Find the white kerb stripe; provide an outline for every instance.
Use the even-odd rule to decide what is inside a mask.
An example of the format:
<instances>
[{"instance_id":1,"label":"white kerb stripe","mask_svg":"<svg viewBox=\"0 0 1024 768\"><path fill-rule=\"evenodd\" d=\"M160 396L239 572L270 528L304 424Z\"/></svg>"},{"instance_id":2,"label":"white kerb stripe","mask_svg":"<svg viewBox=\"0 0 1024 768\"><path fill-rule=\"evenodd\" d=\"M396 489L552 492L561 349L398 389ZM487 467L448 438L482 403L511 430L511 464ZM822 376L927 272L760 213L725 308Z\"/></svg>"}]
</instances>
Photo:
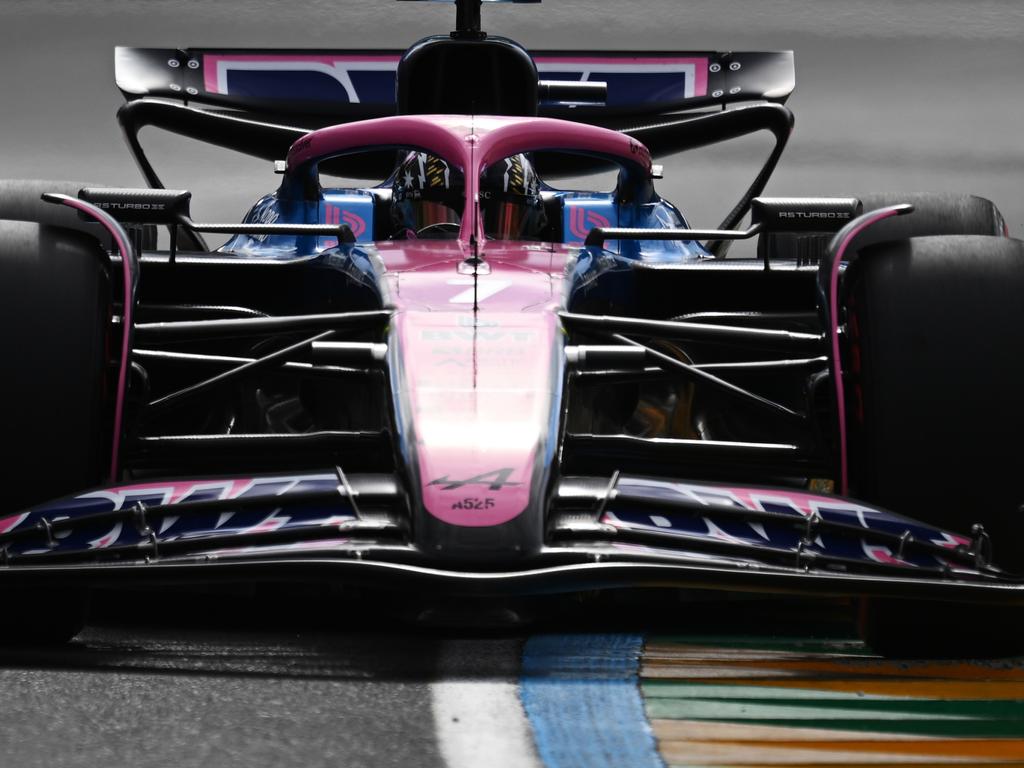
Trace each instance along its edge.
<instances>
[{"instance_id":1,"label":"white kerb stripe","mask_svg":"<svg viewBox=\"0 0 1024 768\"><path fill-rule=\"evenodd\" d=\"M432 706L438 743L443 759L449 768L542 768L520 698L517 679L457 679L459 663L453 656L458 653L459 647L458 643L442 649L439 661L439 675L445 679L450 671L455 679L436 682L431 685Z\"/></svg>"}]
</instances>

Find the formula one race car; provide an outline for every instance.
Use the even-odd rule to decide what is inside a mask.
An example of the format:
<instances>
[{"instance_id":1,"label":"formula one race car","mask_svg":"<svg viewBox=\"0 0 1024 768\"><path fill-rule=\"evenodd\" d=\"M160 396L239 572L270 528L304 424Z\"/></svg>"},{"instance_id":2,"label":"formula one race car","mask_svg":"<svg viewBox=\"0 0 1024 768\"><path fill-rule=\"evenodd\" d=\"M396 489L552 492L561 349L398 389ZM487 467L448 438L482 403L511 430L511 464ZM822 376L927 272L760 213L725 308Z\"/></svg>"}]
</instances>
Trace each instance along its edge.
<instances>
[{"instance_id":1,"label":"formula one race car","mask_svg":"<svg viewBox=\"0 0 1024 768\"><path fill-rule=\"evenodd\" d=\"M760 197L791 130L792 53L538 53L480 31L481 0L457 0L457 30L398 51L116 50L117 83L127 99L118 116L148 189L85 188L58 182L7 182L0 186L0 289L5 417L0 534L3 641L68 639L82 626L85 590L94 587L246 582L348 583L420 593L493 598L649 586L860 597L865 637L883 652L1002 651L1023 646L1024 538L1020 479L1024 322L1024 250L987 199L934 195L775 199ZM137 138L147 124L273 161L281 182L236 225L193 222L188 191L165 190ZM654 158L760 131L771 132L776 144L752 185L717 229L695 229L653 187L661 172ZM609 168L618 172L614 190L561 191L555 180ZM725 258L733 241L756 238L756 257ZM231 237L212 251L202 237L212 233Z\"/></svg>"}]
</instances>

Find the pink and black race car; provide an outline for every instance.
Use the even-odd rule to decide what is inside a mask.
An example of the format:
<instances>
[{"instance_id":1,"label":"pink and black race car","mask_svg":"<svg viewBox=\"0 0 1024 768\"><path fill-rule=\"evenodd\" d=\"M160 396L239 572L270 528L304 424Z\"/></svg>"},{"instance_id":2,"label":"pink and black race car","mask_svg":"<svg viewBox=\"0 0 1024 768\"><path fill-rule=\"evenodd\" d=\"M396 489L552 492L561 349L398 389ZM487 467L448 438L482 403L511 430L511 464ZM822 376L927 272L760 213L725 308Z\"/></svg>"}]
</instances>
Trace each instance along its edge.
<instances>
[{"instance_id":1,"label":"pink and black race car","mask_svg":"<svg viewBox=\"0 0 1024 768\"><path fill-rule=\"evenodd\" d=\"M480 0L458 0L457 30L398 51L117 50L117 80L128 101L118 115L148 189L79 188L53 181L0 184L0 259L4 424L0 540L3 640L67 639L81 627L85 592L92 587L271 581L350 583L424 593L490 598L651 586L862 597L865 636L881 651L1020 648L1024 550L1020 461L1024 251L990 201L968 196L773 199L760 196L789 136L792 53L532 51L480 31ZM187 191L165 190L137 138L147 124L274 161L280 183L237 224L194 223ZM762 130L776 139L762 171L717 229L696 229L655 188L658 157ZM611 168L618 179L609 191L560 190L557 179ZM725 257L735 240L756 240L756 257ZM231 237L213 250L202 237L212 233Z\"/></svg>"}]
</instances>

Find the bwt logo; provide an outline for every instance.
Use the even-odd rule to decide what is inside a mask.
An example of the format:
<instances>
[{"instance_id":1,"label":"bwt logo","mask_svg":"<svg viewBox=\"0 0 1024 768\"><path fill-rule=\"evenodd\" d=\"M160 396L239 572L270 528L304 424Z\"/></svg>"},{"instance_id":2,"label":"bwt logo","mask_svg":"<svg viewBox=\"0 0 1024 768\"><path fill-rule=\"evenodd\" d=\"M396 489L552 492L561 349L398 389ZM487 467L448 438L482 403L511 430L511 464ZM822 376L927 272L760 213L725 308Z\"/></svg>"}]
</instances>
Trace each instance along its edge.
<instances>
[{"instance_id":1,"label":"bwt logo","mask_svg":"<svg viewBox=\"0 0 1024 768\"><path fill-rule=\"evenodd\" d=\"M338 207L327 203L325 207L324 223L329 224L339 225L343 223L348 226L357 240L367 231L367 222L359 215L349 211L345 211Z\"/></svg>"},{"instance_id":2,"label":"bwt logo","mask_svg":"<svg viewBox=\"0 0 1024 768\"><path fill-rule=\"evenodd\" d=\"M594 227L606 228L610 226L610 221L604 216L594 211L579 206L575 206L570 209L570 217L569 226L571 234L579 241L585 240L591 228Z\"/></svg>"}]
</instances>

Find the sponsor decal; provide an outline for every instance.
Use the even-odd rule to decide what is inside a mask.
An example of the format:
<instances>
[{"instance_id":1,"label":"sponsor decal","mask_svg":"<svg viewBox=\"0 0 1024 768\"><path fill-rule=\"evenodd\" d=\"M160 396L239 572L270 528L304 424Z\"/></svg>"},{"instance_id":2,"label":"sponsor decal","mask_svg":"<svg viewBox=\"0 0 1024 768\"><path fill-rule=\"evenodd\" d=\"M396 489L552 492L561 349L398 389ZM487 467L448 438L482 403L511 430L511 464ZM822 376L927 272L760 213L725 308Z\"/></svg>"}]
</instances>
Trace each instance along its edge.
<instances>
[{"instance_id":1,"label":"sponsor decal","mask_svg":"<svg viewBox=\"0 0 1024 768\"><path fill-rule=\"evenodd\" d=\"M458 286L468 286L449 299L448 303L457 304L466 304L481 303L511 286L510 282L486 278L482 280L467 277L447 280L447 285Z\"/></svg>"},{"instance_id":2,"label":"sponsor decal","mask_svg":"<svg viewBox=\"0 0 1024 768\"><path fill-rule=\"evenodd\" d=\"M610 222L605 216L581 206L573 206L570 210L570 231L572 235L580 241L585 240L591 229L595 227L606 228L610 227Z\"/></svg>"},{"instance_id":3,"label":"sponsor decal","mask_svg":"<svg viewBox=\"0 0 1024 768\"><path fill-rule=\"evenodd\" d=\"M351 212L345 211L342 215L343 222L351 229L356 239L359 239L366 230L367 226L365 220L356 214Z\"/></svg>"},{"instance_id":4,"label":"sponsor decal","mask_svg":"<svg viewBox=\"0 0 1024 768\"><path fill-rule=\"evenodd\" d=\"M24 522L29 517L30 513L26 512L21 514L3 518L0 522L0 534L6 533L16 528Z\"/></svg>"},{"instance_id":5,"label":"sponsor decal","mask_svg":"<svg viewBox=\"0 0 1024 768\"><path fill-rule=\"evenodd\" d=\"M74 528L66 525L54 531L46 548L40 549L36 539L15 546L15 554L43 553L52 551L101 550L117 546L135 546L155 533L162 542L214 534L245 535L301 527L336 527L355 519L354 512L339 497L340 509L331 503L302 503L285 506L290 493L333 491L337 488L337 477L331 474L266 477L253 479L187 480L118 486L90 492L39 507L31 511L0 520L0 532L29 528L45 531L41 521L74 521ZM154 507L184 504L217 501L226 502L229 506L178 514L154 512ZM95 513L132 509L131 520L102 523L91 518ZM244 505L233 510L230 505L232 500L253 497L266 498L270 503L250 508Z\"/></svg>"},{"instance_id":6,"label":"sponsor decal","mask_svg":"<svg viewBox=\"0 0 1024 768\"><path fill-rule=\"evenodd\" d=\"M607 82L609 86L609 104L619 105L645 103L658 103L667 101L666 94L685 99L706 96L708 92L708 77L709 61L706 57L648 56L603 57L599 56L539 56L534 58L539 72L558 79L572 79L573 75L581 81ZM653 91L649 90L649 85L659 86Z\"/></svg>"},{"instance_id":7,"label":"sponsor decal","mask_svg":"<svg viewBox=\"0 0 1024 768\"><path fill-rule=\"evenodd\" d=\"M848 212L828 211L780 211L777 217L787 219L833 219L837 220L850 219L852 215Z\"/></svg>"},{"instance_id":8,"label":"sponsor decal","mask_svg":"<svg viewBox=\"0 0 1024 768\"><path fill-rule=\"evenodd\" d=\"M686 536L707 538L755 547L759 545L781 550L792 550L809 534L814 537L806 542L829 554L907 567L946 565L942 559L919 552L900 558L888 547L865 541L851 543L848 537L814 532L814 520L818 519L872 531L899 535L908 530L914 539L950 549L969 545L971 540L893 514L842 499L793 491L734 488L627 478L619 482L619 491L625 495L612 502L601 521L623 528L655 528ZM706 514L664 511L657 515L630 510L629 495L648 499L687 500L707 509ZM749 521L714 515L715 508L769 512L779 516L779 520ZM808 530L803 531L785 518L808 521Z\"/></svg>"},{"instance_id":9,"label":"sponsor decal","mask_svg":"<svg viewBox=\"0 0 1024 768\"><path fill-rule=\"evenodd\" d=\"M162 203L138 203L126 202L109 201L105 202L98 202L92 203L97 207L104 210L120 210L161 211L166 210L166 205Z\"/></svg>"},{"instance_id":10,"label":"sponsor decal","mask_svg":"<svg viewBox=\"0 0 1024 768\"><path fill-rule=\"evenodd\" d=\"M93 549L106 548L114 544L121 535L123 524L119 522L106 534L89 542L89 548Z\"/></svg>"},{"instance_id":11,"label":"sponsor decal","mask_svg":"<svg viewBox=\"0 0 1024 768\"><path fill-rule=\"evenodd\" d=\"M875 545L862 541L861 544L864 554L870 559L876 562L892 565L913 565L907 561L895 557L889 548L883 546Z\"/></svg>"},{"instance_id":12,"label":"sponsor decal","mask_svg":"<svg viewBox=\"0 0 1024 768\"><path fill-rule=\"evenodd\" d=\"M207 93L247 98L290 100L295 97L297 82L306 98L336 102L394 104L394 79L400 57L394 54L347 55L250 53L243 54L211 53L202 56L203 85ZM619 106L673 102L708 95L708 57L652 56L542 56L534 58L539 72L553 79L604 82L609 86L609 104Z\"/></svg>"},{"instance_id":13,"label":"sponsor decal","mask_svg":"<svg viewBox=\"0 0 1024 768\"><path fill-rule=\"evenodd\" d=\"M258 481L250 479L231 479L227 480L194 482L189 481L132 485L107 489L79 495L78 500L96 499L110 502L112 510L119 510L139 502L149 505L170 505L192 500L220 499L221 500L239 498L255 488ZM269 483L280 485L282 480L273 478ZM268 481L259 481L260 486L266 487Z\"/></svg>"},{"instance_id":14,"label":"sponsor decal","mask_svg":"<svg viewBox=\"0 0 1024 768\"><path fill-rule=\"evenodd\" d=\"M394 55L328 55L304 54L209 54L203 56L204 72L204 86L207 92L213 94L263 97L267 94L251 93L251 85L245 85L236 93L231 86L232 74L263 73L272 77L277 73L307 75L303 82L310 83L309 76L321 78L320 85L325 85L333 81L335 90L340 87L349 103L356 104L363 101L351 76L356 73L369 72L395 73L400 56ZM323 75L330 79L326 83L322 81Z\"/></svg>"},{"instance_id":15,"label":"sponsor decal","mask_svg":"<svg viewBox=\"0 0 1024 768\"><path fill-rule=\"evenodd\" d=\"M262 224L274 224L278 222L280 215L273 202L251 214L249 223ZM270 235L264 234L251 236L258 242L265 242Z\"/></svg>"},{"instance_id":16,"label":"sponsor decal","mask_svg":"<svg viewBox=\"0 0 1024 768\"><path fill-rule=\"evenodd\" d=\"M500 492L507 487L522 486L522 482L509 480L515 468L507 467L482 473L463 479L452 479L447 475L433 480L425 487L440 486L439 491L458 491L471 486L486 486L486 490L492 492ZM448 498L439 500L442 505L453 512L487 512L492 513L499 508L499 499L489 496L468 495L453 499ZM503 500L502 504L508 504L507 500Z\"/></svg>"},{"instance_id":17,"label":"sponsor decal","mask_svg":"<svg viewBox=\"0 0 1024 768\"><path fill-rule=\"evenodd\" d=\"M276 511L257 524L243 530L242 533L255 533L275 531L287 524L291 518L288 516L281 516Z\"/></svg>"},{"instance_id":18,"label":"sponsor decal","mask_svg":"<svg viewBox=\"0 0 1024 768\"><path fill-rule=\"evenodd\" d=\"M476 340L483 340L491 342L502 341L518 344L532 343L536 340L537 334L531 330L513 329L487 330L483 328L478 330L466 329L467 330L439 328L440 329L424 329L419 336L425 341L451 341L472 342Z\"/></svg>"},{"instance_id":19,"label":"sponsor decal","mask_svg":"<svg viewBox=\"0 0 1024 768\"><path fill-rule=\"evenodd\" d=\"M343 223L348 226L357 240L367 231L367 223L363 218L354 212L348 211L327 202L324 209L324 223L327 224L341 225Z\"/></svg>"},{"instance_id":20,"label":"sponsor decal","mask_svg":"<svg viewBox=\"0 0 1024 768\"><path fill-rule=\"evenodd\" d=\"M482 473L463 480L452 480L446 475L428 482L427 486L443 485L440 490L447 491L460 489L468 485L487 485L490 491L499 491L506 486L515 486L522 485L522 483L508 480L515 470L511 467L507 467Z\"/></svg>"},{"instance_id":21,"label":"sponsor decal","mask_svg":"<svg viewBox=\"0 0 1024 768\"><path fill-rule=\"evenodd\" d=\"M640 157L644 162L647 167L650 167L651 161L650 151L642 144L630 138L629 143L629 148L631 153Z\"/></svg>"}]
</instances>

